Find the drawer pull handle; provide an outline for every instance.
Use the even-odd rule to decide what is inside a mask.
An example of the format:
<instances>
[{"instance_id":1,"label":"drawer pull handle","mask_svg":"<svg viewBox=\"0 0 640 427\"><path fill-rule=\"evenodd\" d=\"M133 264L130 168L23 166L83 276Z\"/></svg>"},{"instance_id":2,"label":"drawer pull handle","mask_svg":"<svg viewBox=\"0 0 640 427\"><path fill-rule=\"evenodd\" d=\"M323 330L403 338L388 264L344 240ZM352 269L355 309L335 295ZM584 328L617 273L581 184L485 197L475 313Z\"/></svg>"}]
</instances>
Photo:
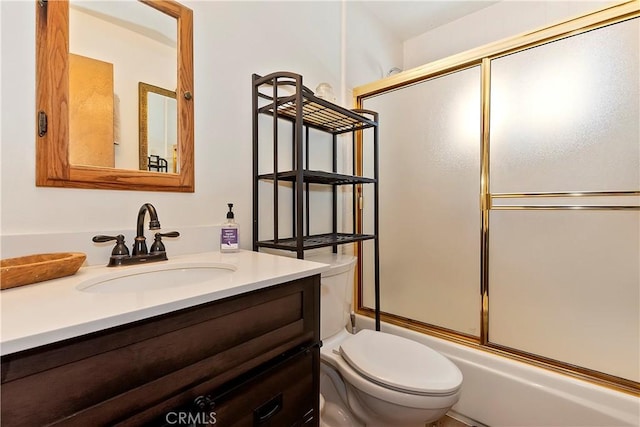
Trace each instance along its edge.
<instances>
[{"instance_id":1,"label":"drawer pull handle","mask_svg":"<svg viewBox=\"0 0 640 427\"><path fill-rule=\"evenodd\" d=\"M213 409L214 403L208 395L206 396L199 396L194 399L194 406L198 409L204 411L209 409Z\"/></svg>"},{"instance_id":2,"label":"drawer pull handle","mask_svg":"<svg viewBox=\"0 0 640 427\"><path fill-rule=\"evenodd\" d=\"M267 421L275 415L281 410L282 406L282 392L276 396L256 409L254 411L254 426L257 426Z\"/></svg>"}]
</instances>

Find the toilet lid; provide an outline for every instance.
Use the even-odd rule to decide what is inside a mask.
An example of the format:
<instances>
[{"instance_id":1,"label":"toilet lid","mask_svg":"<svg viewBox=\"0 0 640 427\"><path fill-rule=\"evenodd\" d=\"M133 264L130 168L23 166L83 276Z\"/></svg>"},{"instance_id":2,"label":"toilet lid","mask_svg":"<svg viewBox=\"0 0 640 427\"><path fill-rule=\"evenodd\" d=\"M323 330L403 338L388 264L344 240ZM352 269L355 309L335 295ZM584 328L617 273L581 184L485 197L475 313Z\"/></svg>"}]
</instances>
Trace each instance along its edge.
<instances>
[{"instance_id":1,"label":"toilet lid","mask_svg":"<svg viewBox=\"0 0 640 427\"><path fill-rule=\"evenodd\" d=\"M462 375L459 369L450 361L442 355L428 347L412 340L382 332L367 330L363 330L343 341L339 349L344 360L361 375L385 387L414 394L427 395L445 395L453 393L459 389L462 382Z\"/></svg>"}]
</instances>

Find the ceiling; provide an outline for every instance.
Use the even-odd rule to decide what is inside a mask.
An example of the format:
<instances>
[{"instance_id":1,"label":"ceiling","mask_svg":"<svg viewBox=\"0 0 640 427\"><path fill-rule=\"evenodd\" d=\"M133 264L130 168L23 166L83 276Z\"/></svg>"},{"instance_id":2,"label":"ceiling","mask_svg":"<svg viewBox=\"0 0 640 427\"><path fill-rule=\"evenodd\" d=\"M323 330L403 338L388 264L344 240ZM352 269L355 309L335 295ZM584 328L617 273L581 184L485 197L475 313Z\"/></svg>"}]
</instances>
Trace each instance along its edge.
<instances>
[{"instance_id":1,"label":"ceiling","mask_svg":"<svg viewBox=\"0 0 640 427\"><path fill-rule=\"evenodd\" d=\"M409 1L401 0L395 1L389 0L381 1L360 1L360 5L367 9L403 41L482 9L499 2L498 1L478 0L465 1L451 0L419 0Z\"/></svg>"},{"instance_id":2,"label":"ceiling","mask_svg":"<svg viewBox=\"0 0 640 427\"><path fill-rule=\"evenodd\" d=\"M70 0L69 4L70 8L75 9L81 12L123 28L140 34L176 49L177 30L176 32L176 19L152 7L148 7L146 4L135 1L102 1Z\"/></svg>"}]
</instances>

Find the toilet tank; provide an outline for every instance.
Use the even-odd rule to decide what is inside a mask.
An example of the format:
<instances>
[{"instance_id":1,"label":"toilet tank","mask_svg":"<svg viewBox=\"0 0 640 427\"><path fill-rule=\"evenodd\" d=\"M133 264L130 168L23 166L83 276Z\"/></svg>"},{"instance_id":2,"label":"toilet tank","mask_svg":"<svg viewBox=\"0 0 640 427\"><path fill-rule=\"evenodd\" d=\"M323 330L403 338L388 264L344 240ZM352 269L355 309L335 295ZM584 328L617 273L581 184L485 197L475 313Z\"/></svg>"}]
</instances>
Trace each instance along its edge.
<instances>
[{"instance_id":1,"label":"toilet tank","mask_svg":"<svg viewBox=\"0 0 640 427\"><path fill-rule=\"evenodd\" d=\"M321 325L320 327L321 339L325 339L343 330L349 321L349 317L353 295L353 290L355 263L357 258L351 255L333 254L328 254L313 255L305 258L310 261L320 262L331 265L329 269L321 274Z\"/></svg>"}]
</instances>

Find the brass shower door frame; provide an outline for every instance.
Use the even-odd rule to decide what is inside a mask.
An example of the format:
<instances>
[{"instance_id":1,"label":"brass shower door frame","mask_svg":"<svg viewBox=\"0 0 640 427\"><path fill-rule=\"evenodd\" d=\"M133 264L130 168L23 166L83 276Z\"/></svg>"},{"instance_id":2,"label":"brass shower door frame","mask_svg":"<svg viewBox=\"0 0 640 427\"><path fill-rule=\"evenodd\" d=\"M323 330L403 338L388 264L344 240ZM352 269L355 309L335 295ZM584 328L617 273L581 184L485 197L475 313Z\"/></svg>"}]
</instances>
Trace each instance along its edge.
<instances>
[{"instance_id":1,"label":"brass shower door frame","mask_svg":"<svg viewBox=\"0 0 640 427\"><path fill-rule=\"evenodd\" d=\"M381 312L381 319L386 322L462 344L589 381L593 383L640 396L640 383L630 380L490 342L489 337L489 215L491 210L640 210L640 205L597 205L587 204L555 205L541 205L493 204L494 199L526 199L546 197L559 197L579 200L588 197L621 196L640 196L640 191L533 192L527 193L490 193L490 117L491 61L517 52L614 24L640 17L640 0L622 2L584 15L458 54L355 88L353 93L355 108L364 108L363 103L366 98L480 65L481 77L481 115L480 144L481 152L479 204L481 217L480 244L480 281L481 309L480 336L476 337L456 331L388 313ZM362 305L362 265L361 261L362 243L358 242L355 249L358 258L354 299L356 312L372 318L374 311ZM362 137L359 136L356 144L357 174L362 174ZM361 233L363 228L361 203L357 213L356 232ZM355 188L360 201L362 196L362 187Z\"/></svg>"}]
</instances>

